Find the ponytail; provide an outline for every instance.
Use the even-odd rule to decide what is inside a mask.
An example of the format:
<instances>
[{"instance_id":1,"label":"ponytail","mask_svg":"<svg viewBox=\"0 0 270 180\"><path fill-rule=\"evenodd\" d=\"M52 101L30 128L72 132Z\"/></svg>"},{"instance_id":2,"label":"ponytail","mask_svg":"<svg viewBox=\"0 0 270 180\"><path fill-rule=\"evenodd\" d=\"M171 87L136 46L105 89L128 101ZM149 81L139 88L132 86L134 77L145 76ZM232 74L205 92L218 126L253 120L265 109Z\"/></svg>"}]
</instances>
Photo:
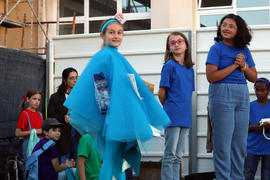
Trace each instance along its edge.
<instances>
[{"instance_id":1,"label":"ponytail","mask_svg":"<svg viewBox=\"0 0 270 180\"><path fill-rule=\"evenodd\" d=\"M20 113L26 109L27 107L27 103L25 95L24 97L23 95L22 100L19 105L19 113Z\"/></svg>"}]
</instances>

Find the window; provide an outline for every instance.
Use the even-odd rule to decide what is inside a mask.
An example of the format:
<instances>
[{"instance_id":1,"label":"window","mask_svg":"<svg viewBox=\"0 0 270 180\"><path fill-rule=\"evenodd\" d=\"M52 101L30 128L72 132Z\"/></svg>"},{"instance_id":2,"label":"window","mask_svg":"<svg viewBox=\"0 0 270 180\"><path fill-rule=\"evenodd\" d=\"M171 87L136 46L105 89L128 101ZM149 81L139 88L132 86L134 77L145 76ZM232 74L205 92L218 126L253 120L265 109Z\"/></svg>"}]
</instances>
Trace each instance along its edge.
<instances>
[{"instance_id":1,"label":"window","mask_svg":"<svg viewBox=\"0 0 270 180\"><path fill-rule=\"evenodd\" d=\"M246 23L250 25L255 25L266 24L270 24L269 19L269 11L267 10L256 10L254 11L242 11L238 12L238 16L239 14L244 20L245 18Z\"/></svg>"},{"instance_id":2,"label":"window","mask_svg":"<svg viewBox=\"0 0 270 180\"><path fill-rule=\"evenodd\" d=\"M103 21L90 21L89 24L89 32L91 33L95 33L100 32L101 26L101 25Z\"/></svg>"},{"instance_id":3,"label":"window","mask_svg":"<svg viewBox=\"0 0 270 180\"><path fill-rule=\"evenodd\" d=\"M83 16L84 14L83 10L84 8L84 0L60 0L60 17L69 17L73 16L74 11L76 14L76 16Z\"/></svg>"},{"instance_id":4,"label":"window","mask_svg":"<svg viewBox=\"0 0 270 180\"><path fill-rule=\"evenodd\" d=\"M217 15L209 15L201 16L200 19L200 27L217 27L220 22L220 21L222 18L223 16L224 18L225 14L221 14Z\"/></svg>"},{"instance_id":5,"label":"window","mask_svg":"<svg viewBox=\"0 0 270 180\"><path fill-rule=\"evenodd\" d=\"M124 26L125 30L137 30L150 29L151 9L150 4L151 0L60 0L60 17L60 21L66 24L59 24L59 34L71 34L72 29L72 25L67 24L72 22L73 18L73 13L76 12L76 29L75 27L76 34L81 33L95 33L100 31L100 26L103 21L114 16L118 12L123 13L127 21L125 22Z\"/></svg>"},{"instance_id":6,"label":"window","mask_svg":"<svg viewBox=\"0 0 270 180\"><path fill-rule=\"evenodd\" d=\"M124 30L126 31L135 30L150 29L150 19L146 20L141 20L127 21L124 25Z\"/></svg>"},{"instance_id":7,"label":"window","mask_svg":"<svg viewBox=\"0 0 270 180\"><path fill-rule=\"evenodd\" d=\"M58 34L63 35L72 34L72 29L73 25L71 24L61 24L59 28L59 32L61 32ZM84 24L76 24L75 27L75 34L83 34L84 32Z\"/></svg>"},{"instance_id":8,"label":"window","mask_svg":"<svg viewBox=\"0 0 270 180\"><path fill-rule=\"evenodd\" d=\"M269 0L237 0L237 6L238 8L247 7L254 7L265 6L269 6Z\"/></svg>"},{"instance_id":9,"label":"window","mask_svg":"<svg viewBox=\"0 0 270 180\"><path fill-rule=\"evenodd\" d=\"M199 1L200 5L199 7L201 8L210 7L226 6L231 6L232 4L232 0L217 0L219 1L211 0L201 0Z\"/></svg>"},{"instance_id":10,"label":"window","mask_svg":"<svg viewBox=\"0 0 270 180\"><path fill-rule=\"evenodd\" d=\"M150 1L148 0L123 0L122 5L122 12L125 13L132 13L136 12L134 13L141 12L150 12Z\"/></svg>"},{"instance_id":11,"label":"window","mask_svg":"<svg viewBox=\"0 0 270 180\"><path fill-rule=\"evenodd\" d=\"M257 25L270 24L270 9L269 0L222 0L218 1L206 0L199 0L197 1L198 5L198 11L197 11L199 19L197 26L202 27L216 27L222 17L227 14L232 13L240 15L246 21L248 25Z\"/></svg>"},{"instance_id":12,"label":"window","mask_svg":"<svg viewBox=\"0 0 270 180\"><path fill-rule=\"evenodd\" d=\"M89 13L90 17L107 16L113 16L117 11L117 2L113 0L90 0L89 3Z\"/></svg>"}]
</instances>

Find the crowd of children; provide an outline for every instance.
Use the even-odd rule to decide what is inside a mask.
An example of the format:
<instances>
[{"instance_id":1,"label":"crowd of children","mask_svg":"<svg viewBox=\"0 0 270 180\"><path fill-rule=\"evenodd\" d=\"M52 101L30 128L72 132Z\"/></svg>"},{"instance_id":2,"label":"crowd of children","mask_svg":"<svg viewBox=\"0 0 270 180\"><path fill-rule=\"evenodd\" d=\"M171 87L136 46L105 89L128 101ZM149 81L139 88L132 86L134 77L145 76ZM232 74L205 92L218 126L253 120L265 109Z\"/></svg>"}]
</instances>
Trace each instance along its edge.
<instances>
[{"instance_id":1,"label":"crowd of children","mask_svg":"<svg viewBox=\"0 0 270 180\"><path fill-rule=\"evenodd\" d=\"M67 170L77 167L75 178L83 180L111 180L113 177L118 180L126 179L124 170L130 166L137 175L139 173L141 154L137 141L143 143L153 137L153 127L160 130L165 129L165 148L162 163L161 176L162 180L179 180L179 169L183 154L185 145L191 123L191 105L192 93L195 89L193 63L191 57L191 50L188 40L182 32L173 32L167 37L164 64L162 69L158 95L161 106L140 77L123 55L118 52L118 48L121 44L123 37L122 15L106 21L102 24L100 35L103 41L103 48L94 55L79 78L77 71L73 68L68 68L63 71L61 84L56 93L51 96L48 108L48 118L43 121L43 116L38 110L42 96L40 91L35 89L29 90L21 103L19 120L16 129L15 136L24 137L23 152L26 162L28 158L26 154L29 136L34 128L40 140L35 146L32 154L41 149L49 141L56 141L44 152L39 157L38 179L55 179L67 178L62 174L68 174ZM270 90L270 82L264 78L257 79L257 74L252 56L247 46L252 38L245 22L240 16L229 14L222 19L218 27L216 42L209 51L206 63L206 75L209 82L209 123L212 145L209 151L213 150L215 172L218 180L254 180L258 162L262 161L261 180L270 180L270 141L266 140L262 133L263 128L259 122L262 118L270 118L270 107L268 97ZM94 75L101 73L105 76L103 82L107 83L105 90L107 95L109 94L108 106L105 113L100 111L96 96L98 90L94 84ZM249 94L246 79L254 83L257 100L249 103ZM265 123L266 135L269 135L269 124ZM123 168L126 161L129 166ZM77 136L79 131L81 137Z\"/></svg>"}]
</instances>

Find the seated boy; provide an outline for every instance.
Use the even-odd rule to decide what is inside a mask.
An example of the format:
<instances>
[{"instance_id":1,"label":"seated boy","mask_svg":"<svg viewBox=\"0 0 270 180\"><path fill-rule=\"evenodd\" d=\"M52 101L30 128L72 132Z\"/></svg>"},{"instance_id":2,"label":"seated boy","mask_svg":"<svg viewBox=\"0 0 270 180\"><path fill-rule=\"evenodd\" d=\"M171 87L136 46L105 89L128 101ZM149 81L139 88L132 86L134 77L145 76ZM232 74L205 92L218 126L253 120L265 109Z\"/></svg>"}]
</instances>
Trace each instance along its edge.
<instances>
[{"instance_id":1,"label":"seated boy","mask_svg":"<svg viewBox=\"0 0 270 180\"><path fill-rule=\"evenodd\" d=\"M77 180L98 180L99 178L99 174L101 163L101 159L99 154L94 145L94 141L91 135L89 134L85 134L80 138L78 148L77 155L78 153L78 159L76 177Z\"/></svg>"},{"instance_id":2,"label":"seated boy","mask_svg":"<svg viewBox=\"0 0 270 180\"><path fill-rule=\"evenodd\" d=\"M58 178L58 172L60 172L70 167L74 167L76 162L72 159L68 160L63 164L59 164L59 154L56 145L56 143L44 152L38 157L38 166L39 164L38 172L39 180L57 180ZM61 128L62 124L57 121L57 119L53 118L46 118L48 119L43 122L42 129L43 133L45 137L40 140L36 145L32 153L40 149L44 144L50 140L56 141L60 138L61 132Z\"/></svg>"}]
</instances>

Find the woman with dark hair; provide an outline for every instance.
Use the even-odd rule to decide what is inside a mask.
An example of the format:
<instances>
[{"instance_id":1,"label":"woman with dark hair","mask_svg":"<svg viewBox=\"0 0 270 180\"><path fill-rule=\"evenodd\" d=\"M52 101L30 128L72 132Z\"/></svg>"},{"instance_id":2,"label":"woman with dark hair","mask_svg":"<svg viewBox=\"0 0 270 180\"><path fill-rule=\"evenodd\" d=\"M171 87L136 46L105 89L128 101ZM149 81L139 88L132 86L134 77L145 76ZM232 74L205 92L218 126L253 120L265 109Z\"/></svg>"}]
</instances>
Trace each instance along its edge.
<instances>
[{"instance_id":1,"label":"woman with dark hair","mask_svg":"<svg viewBox=\"0 0 270 180\"><path fill-rule=\"evenodd\" d=\"M77 81L78 77L78 74L75 68L70 67L63 70L62 75L62 82L58 88L57 92L51 95L48 106L48 111L47 116L51 118L56 118L59 122L64 124L65 125L62 129L61 136L57 143L57 147L59 152L61 156L61 160L60 158L61 163L65 163L66 158L67 159L72 158L76 161L77 155L78 133L74 130L70 124L69 125L70 120L69 116L67 114L68 110L67 108L63 106L63 104Z\"/></svg>"},{"instance_id":2,"label":"woman with dark hair","mask_svg":"<svg viewBox=\"0 0 270 180\"><path fill-rule=\"evenodd\" d=\"M206 63L206 75L209 82L209 112L212 129L213 157L216 176L218 180L244 180L244 162L246 151L246 142L248 133L249 115L249 93L246 79L251 82L255 82L257 78L257 74L254 61L250 52L247 46L252 38L246 23L239 15L229 14L223 17L218 27L217 36L215 39L216 43L210 48Z\"/></svg>"}]
</instances>

